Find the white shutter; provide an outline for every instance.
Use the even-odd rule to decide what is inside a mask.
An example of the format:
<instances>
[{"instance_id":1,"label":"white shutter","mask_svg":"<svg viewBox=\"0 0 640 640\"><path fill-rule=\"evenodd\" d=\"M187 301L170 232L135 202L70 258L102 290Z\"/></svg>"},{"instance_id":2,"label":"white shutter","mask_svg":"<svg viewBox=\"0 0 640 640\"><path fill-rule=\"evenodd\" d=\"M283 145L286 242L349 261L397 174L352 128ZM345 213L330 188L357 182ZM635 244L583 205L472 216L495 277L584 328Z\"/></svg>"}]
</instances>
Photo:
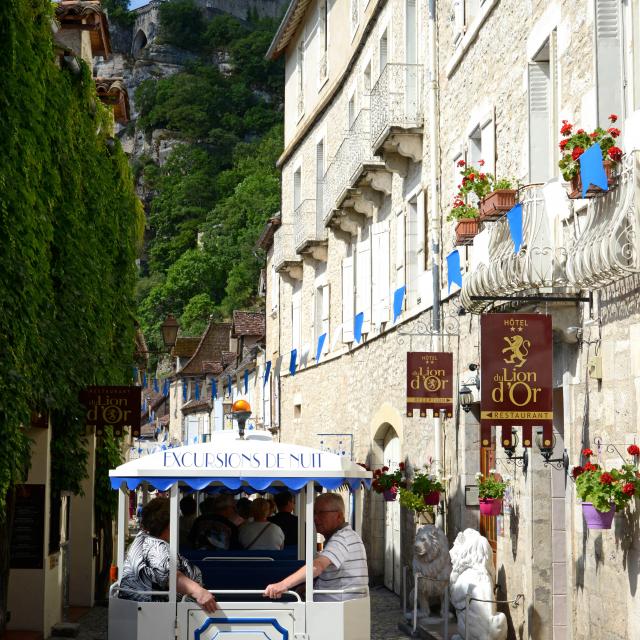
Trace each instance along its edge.
<instances>
[{"instance_id":1,"label":"white shutter","mask_svg":"<svg viewBox=\"0 0 640 640\"><path fill-rule=\"evenodd\" d=\"M606 129L608 115L615 112L622 120L624 116L624 84L621 19L621 0L596 0L595 20L596 40L596 59L598 110L598 124Z\"/></svg>"},{"instance_id":2,"label":"white shutter","mask_svg":"<svg viewBox=\"0 0 640 640\"><path fill-rule=\"evenodd\" d=\"M258 384L262 385L263 403L263 420L265 428L269 428L272 424L271 407L271 390L272 372L270 372L270 377L265 385L262 377L258 382Z\"/></svg>"},{"instance_id":3,"label":"white shutter","mask_svg":"<svg viewBox=\"0 0 640 640\"><path fill-rule=\"evenodd\" d=\"M321 237L321 233L323 224L323 219L324 181L324 140L320 140L316 146L316 229L317 237Z\"/></svg>"},{"instance_id":4,"label":"white shutter","mask_svg":"<svg viewBox=\"0 0 640 640\"><path fill-rule=\"evenodd\" d=\"M300 284L296 284L292 291L292 343L291 348L300 350L301 338L301 288Z\"/></svg>"},{"instance_id":5,"label":"white shutter","mask_svg":"<svg viewBox=\"0 0 640 640\"><path fill-rule=\"evenodd\" d=\"M483 159L485 163L484 167L482 168L484 172L495 174L495 124L492 116L492 119L484 124L481 129L481 159Z\"/></svg>"},{"instance_id":6,"label":"white shutter","mask_svg":"<svg viewBox=\"0 0 640 640\"><path fill-rule=\"evenodd\" d=\"M387 220L374 225L373 236L372 254L373 310L372 314L374 324L378 324L389 320L389 307L390 285L389 269L390 265L389 246L389 224Z\"/></svg>"},{"instance_id":7,"label":"white shutter","mask_svg":"<svg viewBox=\"0 0 640 640\"><path fill-rule=\"evenodd\" d=\"M330 323L330 285L326 284L321 288L322 298L321 333L326 333L326 336L322 353L328 353L329 347L329 341L330 337L329 333Z\"/></svg>"},{"instance_id":8,"label":"white shutter","mask_svg":"<svg viewBox=\"0 0 640 640\"><path fill-rule=\"evenodd\" d=\"M354 315L354 291L353 268L353 257L349 256L342 259L342 315L343 329L342 338L343 342L353 342Z\"/></svg>"},{"instance_id":9,"label":"white shutter","mask_svg":"<svg viewBox=\"0 0 640 640\"><path fill-rule=\"evenodd\" d=\"M408 202L407 207L406 234L406 269L407 291L407 307L410 308L416 304L416 299L418 295L418 279L419 275L418 262L418 252L417 254L418 242L417 207L416 202Z\"/></svg>"},{"instance_id":10,"label":"white shutter","mask_svg":"<svg viewBox=\"0 0 640 640\"><path fill-rule=\"evenodd\" d=\"M395 269L396 273L395 284L396 289L404 285L405 283L405 227L404 212L400 211L396 216L395 225L395 244L396 248L395 255Z\"/></svg>"},{"instance_id":11,"label":"white shutter","mask_svg":"<svg viewBox=\"0 0 640 640\"><path fill-rule=\"evenodd\" d=\"M356 302L355 313L364 312L364 319L362 333L369 333L370 329L371 313L371 241L370 228L364 228L360 231L362 235L357 245L356 278Z\"/></svg>"},{"instance_id":12,"label":"white shutter","mask_svg":"<svg viewBox=\"0 0 640 640\"><path fill-rule=\"evenodd\" d=\"M528 84L529 94L529 175L531 183L544 183L550 178L550 158L551 154L550 143L550 89L549 62L529 62Z\"/></svg>"},{"instance_id":13,"label":"white shutter","mask_svg":"<svg viewBox=\"0 0 640 640\"><path fill-rule=\"evenodd\" d=\"M271 294L271 308L272 312L277 311L279 302L279 292L280 276L276 271L274 265L271 268L272 281Z\"/></svg>"},{"instance_id":14,"label":"white shutter","mask_svg":"<svg viewBox=\"0 0 640 640\"><path fill-rule=\"evenodd\" d=\"M464 32L465 20L465 13L464 0L453 0L454 26L454 42L461 38Z\"/></svg>"},{"instance_id":15,"label":"white shutter","mask_svg":"<svg viewBox=\"0 0 640 640\"><path fill-rule=\"evenodd\" d=\"M426 192L421 192L417 197L417 227L416 231L417 249L417 260L418 270L421 271L425 268L426 258Z\"/></svg>"},{"instance_id":16,"label":"white shutter","mask_svg":"<svg viewBox=\"0 0 640 640\"><path fill-rule=\"evenodd\" d=\"M379 75L381 75L387 63L388 57L388 41L387 30L385 30L382 35L379 42Z\"/></svg>"},{"instance_id":17,"label":"white shutter","mask_svg":"<svg viewBox=\"0 0 640 640\"><path fill-rule=\"evenodd\" d=\"M294 172L294 201L293 208L294 206L294 211L297 210L301 202L301 170L299 169Z\"/></svg>"},{"instance_id":18,"label":"white shutter","mask_svg":"<svg viewBox=\"0 0 640 640\"><path fill-rule=\"evenodd\" d=\"M416 0L406 0L405 28L406 36L406 49L405 58L407 64L416 64L418 60L417 47L417 30L418 26L417 9L417 4Z\"/></svg>"}]
</instances>

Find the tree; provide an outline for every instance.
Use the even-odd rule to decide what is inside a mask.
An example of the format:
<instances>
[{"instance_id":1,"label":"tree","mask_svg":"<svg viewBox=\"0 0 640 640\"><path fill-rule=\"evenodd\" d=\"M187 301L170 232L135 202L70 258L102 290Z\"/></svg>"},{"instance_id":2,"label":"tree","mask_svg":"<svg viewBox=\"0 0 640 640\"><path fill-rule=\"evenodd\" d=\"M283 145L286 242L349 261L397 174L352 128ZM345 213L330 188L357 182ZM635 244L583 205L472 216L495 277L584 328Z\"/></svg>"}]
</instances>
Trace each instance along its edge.
<instances>
[{"instance_id":1,"label":"tree","mask_svg":"<svg viewBox=\"0 0 640 640\"><path fill-rule=\"evenodd\" d=\"M159 5L160 29L160 35L163 42L188 50L199 51L202 45L206 24L203 13L193 0L168 0Z\"/></svg>"}]
</instances>

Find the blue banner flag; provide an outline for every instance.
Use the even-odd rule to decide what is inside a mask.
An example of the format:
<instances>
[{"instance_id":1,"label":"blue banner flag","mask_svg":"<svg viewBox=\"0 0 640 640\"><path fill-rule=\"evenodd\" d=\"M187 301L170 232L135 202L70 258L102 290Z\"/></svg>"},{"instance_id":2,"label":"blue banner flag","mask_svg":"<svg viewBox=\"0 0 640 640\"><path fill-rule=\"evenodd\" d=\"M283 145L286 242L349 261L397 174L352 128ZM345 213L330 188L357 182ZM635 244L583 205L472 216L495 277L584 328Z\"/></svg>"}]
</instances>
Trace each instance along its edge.
<instances>
[{"instance_id":1,"label":"blue banner flag","mask_svg":"<svg viewBox=\"0 0 640 640\"><path fill-rule=\"evenodd\" d=\"M244 380L244 394L248 394L248 387L249 373L248 369L245 369L244 372L243 376Z\"/></svg>"},{"instance_id":2,"label":"blue banner flag","mask_svg":"<svg viewBox=\"0 0 640 640\"><path fill-rule=\"evenodd\" d=\"M216 380L212 378L211 381L211 396L212 400L218 399L217 398L217 384Z\"/></svg>"},{"instance_id":3,"label":"blue banner flag","mask_svg":"<svg viewBox=\"0 0 640 640\"><path fill-rule=\"evenodd\" d=\"M194 381L195 389L195 400L198 401L200 400L200 385L198 381Z\"/></svg>"},{"instance_id":4,"label":"blue banner flag","mask_svg":"<svg viewBox=\"0 0 640 640\"><path fill-rule=\"evenodd\" d=\"M364 313L360 311L354 318L354 338L357 345L361 341L362 337L362 331L364 319Z\"/></svg>"},{"instance_id":5,"label":"blue banner flag","mask_svg":"<svg viewBox=\"0 0 640 640\"><path fill-rule=\"evenodd\" d=\"M146 371L143 371L142 381L142 385L145 389L147 386L147 380Z\"/></svg>"},{"instance_id":6,"label":"blue banner flag","mask_svg":"<svg viewBox=\"0 0 640 640\"><path fill-rule=\"evenodd\" d=\"M602 151L599 144L595 144L590 147L579 157L580 167L580 173L582 185L582 197L586 197L589 186L593 185L599 187L604 191L608 191L608 182L602 156Z\"/></svg>"},{"instance_id":7,"label":"blue banner flag","mask_svg":"<svg viewBox=\"0 0 640 640\"><path fill-rule=\"evenodd\" d=\"M159 388L158 379L154 377L153 380L153 390L155 393L159 393Z\"/></svg>"},{"instance_id":8,"label":"blue banner flag","mask_svg":"<svg viewBox=\"0 0 640 640\"><path fill-rule=\"evenodd\" d=\"M316 354L316 362L320 362L319 361L321 357L325 341L327 336L326 332L325 332L318 337L317 347Z\"/></svg>"},{"instance_id":9,"label":"blue banner flag","mask_svg":"<svg viewBox=\"0 0 640 640\"><path fill-rule=\"evenodd\" d=\"M271 369L271 361L267 361L265 367L264 377L263 386L265 386L268 382Z\"/></svg>"},{"instance_id":10,"label":"blue banner flag","mask_svg":"<svg viewBox=\"0 0 640 640\"><path fill-rule=\"evenodd\" d=\"M292 349L290 356L290 360L289 371L292 377L293 376L295 375L296 368L297 350L298 349Z\"/></svg>"},{"instance_id":11,"label":"blue banner flag","mask_svg":"<svg viewBox=\"0 0 640 640\"><path fill-rule=\"evenodd\" d=\"M183 380L183 402L186 402L187 400L187 392L188 390L187 385L187 381L185 380Z\"/></svg>"},{"instance_id":12,"label":"blue banner flag","mask_svg":"<svg viewBox=\"0 0 640 640\"><path fill-rule=\"evenodd\" d=\"M514 245L514 251L517 255L522 245L523 225L523 217L522 204L518 202L507 214L507 218L510 232Z\"/></svg>"},{"instance_id":13,"label":"blue banner flag","mask_svg":"<svg viewBox=\"0 0 640 640\"><path fill-rule=\"evenodd\" d=\"M404 285L395 290L393 300L393 322L395 323L399 316L401 315L403 302L406 290L406 288Z\"/></svg>"},{"instance_id":14,"label":"blue banner flag","mask_svg":"<svg viewBox=\"0 0 640 640\"><path fill-rule=\"evenodd\" d=\"M454 250L448 254L446 259L447 263L447 272L448 290L450 292L451 284L456 283L461 289L462 285L462 276L460 262L460 256L458 250Z\"/></svg>"},{"instance_id":15,"label":"blue banner flag","mask_svg":"<svg viewBox=\"0 0 640 640\"><path fill-rule=\"evenodd\" d=\"M167 397L169 394L169 381L167 378L164 382L163 386L163 390L162 393L164 397Z\"/></svg>"},{"instance_id":16,"label":"blue banner flag","mask_svg":"<svg viewBox=\"0 0 640 640\"><path fill-rule=\"evenodd\" d=\"M134 385L137 385L138 383L138 369L135 367L132 368L132 369Z\"/></svg>"},{"instance_id":17,"label":"blue banner flag","mask_svg":"<svg viewBox=\"0 0 640 640\"><path fill-rule=\"evenodd\" d=\"M228 375L227 378L228 393L231 398L232 396L232 379L231 375Z\"/></svg>"}]
</instances>

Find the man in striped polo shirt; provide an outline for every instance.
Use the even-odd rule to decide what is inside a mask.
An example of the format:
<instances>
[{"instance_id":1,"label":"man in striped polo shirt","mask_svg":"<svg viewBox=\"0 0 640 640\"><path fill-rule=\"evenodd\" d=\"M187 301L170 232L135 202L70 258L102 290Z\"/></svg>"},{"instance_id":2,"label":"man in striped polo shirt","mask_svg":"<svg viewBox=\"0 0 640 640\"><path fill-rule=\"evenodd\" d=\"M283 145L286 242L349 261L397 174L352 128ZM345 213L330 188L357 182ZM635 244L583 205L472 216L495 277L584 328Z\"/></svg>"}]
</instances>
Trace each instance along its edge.
<instances>
[{"instance_id":1,"label":"man in striped polo shirt","mask_svg":"<svg viewBox=\"0 0 640 640\"><path fill-rule=\"evenodd\" d=\"M314 601L339 601L362 597L363 593L324 594L315 592L317 590L341 590L353 588L366 588L368 584L368 573L365 548L360 537L345 521L345 508L343 498L335 493L325 493L317 497L314 509L314 520L317 531L325 537L325 547L313 561L314 593ZM301 568L280 582L266 586L265 596L271 598L279 598L283 593L304 582L305 578L305 566Z\"/></svg>"}]
</instances>

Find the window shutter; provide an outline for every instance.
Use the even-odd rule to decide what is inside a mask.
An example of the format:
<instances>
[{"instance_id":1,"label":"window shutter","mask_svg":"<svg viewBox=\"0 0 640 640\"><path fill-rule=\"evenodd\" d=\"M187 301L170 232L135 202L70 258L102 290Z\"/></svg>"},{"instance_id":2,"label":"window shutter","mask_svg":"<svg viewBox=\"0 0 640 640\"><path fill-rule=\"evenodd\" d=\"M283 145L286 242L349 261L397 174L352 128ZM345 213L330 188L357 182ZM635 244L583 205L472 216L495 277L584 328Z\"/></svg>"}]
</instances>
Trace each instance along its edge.
<instances>
[{"instance_id":1,"label":"window shutter","mask_svg":"<svg viewBox=\"0 0 640 640\"><path fill-rule=\"evenodd\" d=\"M321 140L316 146L316 229L317 237L321 237L321 233L323 224L323 210L324 188L324 140Z\"/></svg>"},{"instance_id":2,"label":"window shutter","mask_svg":"<svg viewBox=\"0 0 640 640\"><path fill-rule=\"evenodd\" d=\"M406 273L407 285L407 306L409 308L415 305L418 292L418 279L419 275L418 264L418 237L417 204L414 202L409 202L407 208L406 233L406 263L407 269Z\"/></svg>"},{"instance_id":3,"label":"window shutter","mask_svg":"<svg viewBox=\"0 0 640 640\"><path fill-rule=\"evenodd\" d=\"M484 172L495 174L495 122L493 117L481 127L481 157L485 162L483 169Z\"/></svg>"},{"instance_id":4,"label":"window shutter","mask_svg":"<svg viewBox=\"0 0 640 640\"><path fill-rule=\"evenodd\" d=\"M279 302L279 292L280 276L276 271L274 265L271 268L272 281L271 294L271 308L272 312L277 311Z\"/></svg>"},{"instance_id":5,"label":"window shutter","mask_svg":"<svg viewBox=\"0 0 640 640\"><path fill-rule=\"evenodd\" d=\"M292 290L292 349L300 349L301 337L301 287L298 283Z\"/></svg>"},{"instance_id":6,"label":"window shutter","mask_svg":"<svg viewBox=\"0 0 640 640\"><path fill-rule=\"evenodd\" d=\"M426 258L426 192L421 192L417 197L417 244L418 268L421 270L425 268Z\"/></svg>"},{"instance_id":7,"label":"window shutter","mask_svg":"<svg viewBox=\"0 0 640 640\"><path fill-rule=\"evenodd\" d=\"M373 290L373 322L377 324L389 321L389 304L390 286L389 269L390 265L389 246L389 225L386 220L375 225L373 240L372 256Z\"/></svg>"},{"instance_id":8,"label":"window shutter","mask_svg":"<svg viewBox=\"0 0 640 640\"><path fill-rule=\"evenodd\" d=\"M328 353L330 336L329 334L330 322L330 285L326 284L321 288L322 298L322 314L321 333L327 333L323 347L323 353Z\"/></svg>"},{"instance_id":9,"label":"window shutter","mask_svg":"<svg viewBox=\"0 0 640 640\"><path fill-rule=\"evenodd\" d=\"M417 30L418 26L417 7L416 0L406 0L405 30L406 34L406 64L416 64L418 60L417 49Z\"/></svg>"},{"instance_id":10,"label":"window shutter","mask_svg":"<svg viewBox=\"0 0 640 640\"><path fill-rule=\"evenodd\" d=\"M464 32L465 20L465 13L464 0L453 0L454 24L454 42L461 38Z\"/></svg>"},{"instance_id":11,"label":"window shutter","mask_svg":"<svg viewBox=\"0 0 640 640\"><path fill-rule=\"evenodd\" d=\"M362 236L357 245L356 280L356 302L355 313L364 312L364 319L362 333L369 333L370 329L371 315L371 240L370 229L362 228Z\"/></svg>"},{"instance_id":12,"label":"window shutter","mask_svg":"<svg viewBox=\"0 0 640 640\"><path fill-rule=\"evenodd\" d=\"M598 125L607 128L607 116L612 113L618 114L622 120L624 116L624 82L622 46L621 11L621 0L596 0L595 20L596 38L596 59L598 110Z\"/></svg>"},{"instance_id":13,"label":"window shutter","mask_svg":"<svg viewBox=\"0 0 640 640\"><path fill-rule=\"evenodd\" d=\"M294 211L298 209L298 208L301 203L301 170L299 169L295 171L294 176Z\"/></svg>"},{"instance_id":14,"label":"window shutter","mask_svg":"<svg viewBox=\"0 0 640 640\"><path fill-rule=\"evenodd\" d=\"M550 83L548 62L534 62L529 64L528 82L529 96L529 166L530 182L535 183L546 182L550 177L550 134L549 87Z\"/></svg>"},{"instance_id":15,"label":"window shutter","mask_svg":"<svg viewBox=\"0 0 640 640\"><path fill-rule=\"evenodd\" d=\"M381 75L387 63L388 57L388 40L387 31L385 30L380 39L379 46L379 75Z\"/></svg>"},{"instance_id":16,"label":"window shutter","mask_svg":"<svg viewBox=\"0 0 640 640\"><path fill-rule=\"evenodd\" d=\"M405 285L405 227L404 212L400 211L396 216L395 225L395 242L396 246L395 257L395 264L396 278L395 287L398 288Z\"/></svg>"},{"instance_id":17,"label":"window shutter","mask_svg":"<svg viewBox=\"0 0 640 640\"><path fill-rule=\"evenodd\" d=\"M342 317L343 327L342 338L343 342L353 342L354 315L354 292L353 269L353 257L349 256L342 259Z\"/></svg>"}]
</instances>

